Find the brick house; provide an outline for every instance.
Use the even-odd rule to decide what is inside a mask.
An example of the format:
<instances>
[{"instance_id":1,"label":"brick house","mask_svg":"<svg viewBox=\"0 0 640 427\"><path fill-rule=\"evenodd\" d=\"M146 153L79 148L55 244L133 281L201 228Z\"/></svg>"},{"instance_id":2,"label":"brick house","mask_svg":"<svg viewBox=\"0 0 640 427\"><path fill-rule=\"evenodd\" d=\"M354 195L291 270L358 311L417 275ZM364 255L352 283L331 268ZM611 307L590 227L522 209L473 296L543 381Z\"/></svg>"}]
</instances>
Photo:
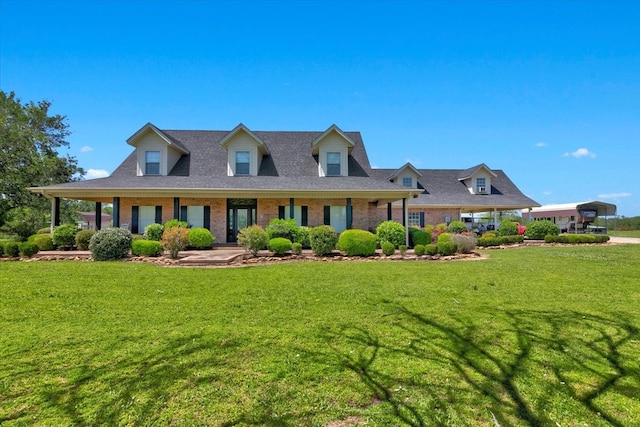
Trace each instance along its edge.
<instances>
[{"instance_id":1,"label":"brick house","mask_svg":"<svg viewBox=\"0 0 640 427\"><path fill-rule=\"evenodd\" d=\"M252 224L266 226L271 218L294 218L299 225L315 226L327 223L339 231L351 228L372 230L382 221L389 219L414 226L459 219L463 212L511 210L540 206L522 193L503 172L482 164L466 170L440 170L416 169L409 163L396 170L371 168L360 132L345 132L333 124L326 131L306 132L276 131L252 131L242 124L229 131L161 130L149 122L126 141L134 149L109 177L40 187L29 189L52 199L52 226L58 225L60 198L94 201L99 212L103 203L113 203L112 226L129 228L133 233L142 233L148 224L159 223L175 218L187 221L193 226L209 228L219 242L235 242L239 229ZM96 230L104 226L96 215Z\"/></svg>"}]
</instances>

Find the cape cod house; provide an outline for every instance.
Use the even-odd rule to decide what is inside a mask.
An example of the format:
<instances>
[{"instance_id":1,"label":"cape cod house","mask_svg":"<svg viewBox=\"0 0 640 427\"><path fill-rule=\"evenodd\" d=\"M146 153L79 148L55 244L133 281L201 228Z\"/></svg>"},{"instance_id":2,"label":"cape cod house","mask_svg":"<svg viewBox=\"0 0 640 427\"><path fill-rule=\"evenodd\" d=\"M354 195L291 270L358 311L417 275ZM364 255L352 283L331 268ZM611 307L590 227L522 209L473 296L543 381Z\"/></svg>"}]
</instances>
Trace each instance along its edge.
<instances>
[{"instance_id":1,"label":"cape cod house","mask_svg":"<svg viewBox=\"0 0 640 427\"><path fill-rule=\"evenodd\" d=\"M373 169L369 162L360 132L344 132L334 124L324 131L309 132L271 131L252 131L242 124L230 131L161 130L149 122L126 141L135 149L109 177L40 187L29 189L52 199L52 226L58 225L60 198L95 201L98 213L103 203L113 203L112 226L129 228L133 233L142 233L148 224L165 222L174 218L188 221L191 225L210 229L219 242L235 242L239 229L252 224L266 225L271 218L294 218L299 225L314 226L328 223L338 231L351 228L374 229L382 220L393 219L404 224L420 226L458 219L463 212L511 210L540 206L522 193L503 172L482 164L466 170L444 170L416 169L409 163L398 169ZM102 228L100 216L96 216L95 229Z\"/></svg>"}]
</instances>

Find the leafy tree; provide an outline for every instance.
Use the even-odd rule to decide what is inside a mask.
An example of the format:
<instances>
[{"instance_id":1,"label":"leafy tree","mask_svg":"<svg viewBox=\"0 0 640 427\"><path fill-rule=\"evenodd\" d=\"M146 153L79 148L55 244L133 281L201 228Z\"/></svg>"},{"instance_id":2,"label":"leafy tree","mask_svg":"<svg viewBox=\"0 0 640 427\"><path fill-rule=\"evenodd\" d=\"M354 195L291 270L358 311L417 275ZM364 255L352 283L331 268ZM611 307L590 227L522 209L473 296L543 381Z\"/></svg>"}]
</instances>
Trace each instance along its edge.
<instances>
[{"instance_id":1,"label":"leafy tree","mask_svg":"<svg viewBox=\"0 0 640 427\"><path fill-rule=\"evenodd\" d=\"M7 93L0 90L0 226L5 223L7 212L12 209L28 207L35 211L50 212L50 201L29 191L27 187L50 185L77 180L85 171L78 166L75 158L68 156L60 156L58 149L69 147L69 142L65 139L70 133L65 115L50 115L49 109L52 103L45 101L22 103L13 92Z\"/></svg>"}]
</instances>

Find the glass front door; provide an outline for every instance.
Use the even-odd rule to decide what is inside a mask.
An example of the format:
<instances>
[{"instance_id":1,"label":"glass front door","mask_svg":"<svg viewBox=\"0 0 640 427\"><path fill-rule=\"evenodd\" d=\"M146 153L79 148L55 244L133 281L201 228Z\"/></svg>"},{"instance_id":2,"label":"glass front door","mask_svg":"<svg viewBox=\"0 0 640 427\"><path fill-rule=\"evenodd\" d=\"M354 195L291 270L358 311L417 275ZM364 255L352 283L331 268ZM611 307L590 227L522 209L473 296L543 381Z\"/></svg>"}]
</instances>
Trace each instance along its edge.
<instances>
[{"instance_id":1,"label":"glass front door","mask_svg":"<svg viewBox=\"0 0 640 427\"><path fill-rule=\"evenodd\" d=\"M237 242L237 235L240 230L256 223L256 211L257 201L254 199L228 199L227 204L227 242Z\"/></svg>"}]
</instances>

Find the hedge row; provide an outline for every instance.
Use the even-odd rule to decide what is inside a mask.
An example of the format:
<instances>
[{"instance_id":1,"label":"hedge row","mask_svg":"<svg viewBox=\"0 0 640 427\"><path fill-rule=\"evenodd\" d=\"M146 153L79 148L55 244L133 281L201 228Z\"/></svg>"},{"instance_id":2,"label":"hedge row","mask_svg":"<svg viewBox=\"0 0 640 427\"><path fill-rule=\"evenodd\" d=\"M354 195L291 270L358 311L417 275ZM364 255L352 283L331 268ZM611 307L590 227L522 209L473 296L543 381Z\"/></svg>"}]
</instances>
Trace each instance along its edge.
<instances>
[{"instance_id":1,"label":"hedge row","mask_svg":"<svg viewBox=\"0 0 640 427\"><path fill-rule=\"evenodd\" d=\"M521 235L510 235L506 236L502 236L498 237L486 236L477 239L477 246L484 247L498 246L505 245L509 245L521 243L524 241L524 237Z\"/></svg>"},{"instance_id":2,"label":"hedge row","mask_svg":"<svg viewBox=\"0 0 640 427\"><path fill-rule=\"evenodd\" d=\"M573 234L564 234L560 235L549 235L545 236L545 243L556 243L579 244L604 243L609 241L610 237L607 235L574 234Z\"/></svg>"}]
</instances>

